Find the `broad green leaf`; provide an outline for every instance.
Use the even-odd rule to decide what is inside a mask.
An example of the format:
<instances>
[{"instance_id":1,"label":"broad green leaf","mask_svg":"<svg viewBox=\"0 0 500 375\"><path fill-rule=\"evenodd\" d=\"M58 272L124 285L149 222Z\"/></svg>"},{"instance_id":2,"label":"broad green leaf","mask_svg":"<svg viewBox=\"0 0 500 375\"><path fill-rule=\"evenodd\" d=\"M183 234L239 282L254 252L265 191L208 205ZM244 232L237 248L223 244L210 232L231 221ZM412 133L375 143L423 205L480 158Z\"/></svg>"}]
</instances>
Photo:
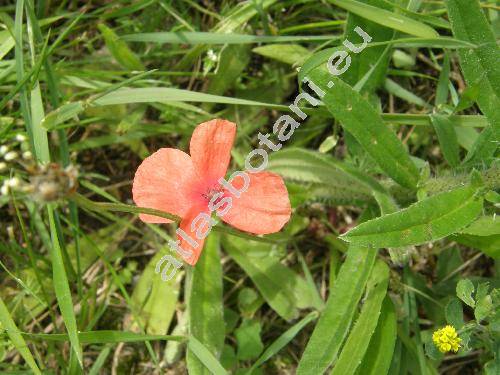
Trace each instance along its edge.
<instances>
[{"instance_id":1,"label":"broad green leaf","mask_svg":"<svg viewBox=\"0 0 500 375\"><path fill-rule=\"evenodd\" d=\"M16 348L34 374L41 375L41 372L36 363L26 343L14 321L11 316L9 311L2 298L0 298L0 322L3 329L5 329L12 343Z\"/></svg>"},{"instance_id":2,"label":"broad green leaf","mask_svg":"<svg viewBox=\"0 0 500 375\"><path fill-rule=\"evenodd\" d=\"M243 319L241 325L236 329L234 333L238 344L237 357L240 360L250 360L258 357L262 352L264 348L261 338L261 324L259 320L255 320Z\"/></svg>"},{"instance_id":3,"label":"broad green leaf","mask_svg":"<svg viewBox=\"0 0 500 375\"><path fill-rule=\"evenodd\" d=\"M445 315L447 323L459 330L464 326L463 311L462 302L455 297L450 300L446 306L445 311Z\"/></svg>"},{"instance_id":4,"label":"broad green leaf","mask_svg":"<svg viewBox=\"0 0 500 375\"><path fill-rule=\"evenodd\" d=\"M380 247L397 247L411 245L417 245L443 238L460 230L473 221L480 213L482 209L482 197L477 196L477 189L473 187L464 187L435 195L414 204L400 211L377 218L361 224L351 230L341 237L349 242Z\"/></svg>"},{"instance_id":5,"label":"broad green leaf","mask_svg":"<svg viewBox=\"0 0 500 375\"><path fill-rule=\"evenodd\" d=\"M328 0L332 3L349 11L369 20L384 26L412 35L418 36L424 38L429 38L436 37L439 35L432 27L408 17L377 7L353 0Z\"/></svg>"},{"instance_id":6,"label":"broad green leaf","mask_svg":"<svg viewBox=\"0 0 500 375\"><path fill-rule=\"evenodd\" d=\"M252 49L252 53L253 52L266 57L291 65L297 64L301 65L304 60L308 58L311 52L306 48L298 44L272 44L258 47Z\"/></svg>"},{"instance_id":7,"label":"broad green leaf","mask_svg":"<svg viewBox=\"0 0 500 375\"><path fill-rule=\"evenodd\" d=\"M383 261L378 261L373 268L366 288L367 290L362 309L343 347L339 357L333 368L332 375L353 375L363 358L369 345L370 340L376 328L380 313L383 300L386 295L389 278L389 269Z\"/></svg>"},{"instance_id":8,"label":"broad green leaf","mask_svg":"<svg viewBox=\"0 0 500 375\"><path fill-rule=\"evenodd\" d=\"M413 38L401 38L382 41L372 41L368 43L362 53L373 48L377 49L383 46L390 46L394 48L428 48L471 49L477 48L475 44L457 39L448 37L420 38L411 37ZM301 81L306 76L308 76L309 72L319 67L324 66L331 56L338 51L350 51L344 45L340 46L324 49L314 54L305 61L298 75L298 80ZM345 74L349 77L349 73L346 70ZM354 44L358 44L353 41L350 41Z\"/></svg>"},{"instance_id":9,"label":"broad green leaf","mask_svg":"<svg viewBox=\"0 0 500 375\"><path fill-rule=\"evenodd\" d=\"M336 358L354 317L358 303L362 295L376 257L377 252L374 248L351 245L348 250L346 259L340 270L332 289L325 308L308 342L297 369L297 375L303 375L308 374L315 375L323 373L332 363Z\"/></svg>"},{"instance_id":10,"label":"broad green leaf","mask_svg":"<svg viewBox=\"0 0 500 375\"><path fill-rule=\"evenodd\" d=\"M480 81L481 88L477 98L477 102L481 110L488 119L493 130L494 140L500 140L500 100L499 94L500 84L500 50L497 44L495 36L477 0L445 0L454 36L459 39L479 45L474 49L466 49L459 51L460 65L468 85L471 86Z\"/></svg>"},{"instance_id":11,"label":"broad green leaf","mask_svg":"<svg viewBox=\"0 0 500 375\"><path fill-rule=\"evenodd\" d=\"M478 236L466 234L460 234L453 237L453 239L459 243L472 248L478 249L487 255L495 259L500 259L500 235L482 236Z\"/></svg>"},{"instance_id":12,"label":"broad green leaf","mask_svg":"<svg viewBox=\"0 0 500 375\"><path fill-rule=\"evenodd\" d=\"M384 172L401 185L412 189L416 187L418 176L417 168L409 156L401 142L393 132L383 122L379 114L362 95L341 80L332 76L322 74L317 70L311 73L310 78L319 85L325 86L333 83L333 87L329 88L322 100L333 115L349 133L353 135ZM325 82L331 78L330 83Z\"/></svg>"},{"instance_id":13,"label":"broad green leaf","mask_svg":"<svg viewBox=\"0 0 500 375\"><path fill-rule=\"evenodd\" d=\"M272 254L278 249L273 245L253 241L249 241L241 238L225 236L223 240L224 249L248 275L268 304L284 319L289 320L298 316L298 309L310 307L314 306L314 301L307 282L295 272L280 263L279 258Z\"/></svg>"},{"instance_id":14,"label":"broad green leaf","mask_svg":"<svg viewBox=\"0 0 500 375\"><path fill-rule=\"evenodd\" d=\"M500 235L500 219L495 216L482 216L475 221L470 225L460 231L460 233L473 235L478 236L483 236Z\"/></svg>"},{"instance_id":15,"label":"broad green leaf","mask_svg":"<svg viewBox=\"0 0 500 375\"><path fill-rule=\"evenodd\" d=\"M495 160L494 154L498 147L498 143L495 139L495 135L492 127L488 126L483 130L472 145L468 153L463 162L463 164L467 166L484 165L490 165L490 161Z\"/></svg>"},{"instance_id":16,"label":"broad green leaf","mask_svg":"<svg viewBox=\"0 0 500 375\"><path fill-rule=\"evenodd\" d=\"M474 311L474 315L477 321L480 322L486 318L493 310L493 304L491 295L488 294L489 286L488 282L483 283L479 284L475 296L475 302L476 302Z\"/></svg>"},{"instance_id":17,"label":"broad green leaf","mask_svg":"<svg viewBox=\"0 0 500 375\"><path fill-rule=\"evenodd\" d=\"M144 66L141 62L137 55L133 53L124 41L119 38L113 30L104 24L97 25L103 37L107 47L111 54L116 60L119 64L126 68L130 70L145 70Z\"/></svg>"},{"instance_id":18,"label":"broad green leaf","mask_svg":"<svg viewBox=\"0 0 500 375\"><path fill-rule=\"evenodd\" d=\"M383 302L380 315L376 329L372 337L364 359L357 371L358 375L372 375L387 374L389 370L394 352L397 334L397 318L393 303L387 295Z\"/></svg>"},{"instance_id":19,"label":"broad green leaf","mask_svg":"<svg viewBox=\"0 0 500 375\"><path fill-rule=\"evenodd\" d=\"M457 137L454 126L448 118L448 117L438 114L431 114L431 120L439 141L443 155L450 166L455 167L460 163L459 156L459 147Z\"/></svg>"},{"instance_id":20,"label":"broad green leaf","mask_svg":"<svg viewBox=\"0 0 500 375\"><path fill-rule=\"evenodd\" d=\"M194 336L190 336L188 342L188 348L208 370L210 374L219 375L227 375L227 372L209 350L198 340ZM198 374L198 372L193 372L193 374Z\"/></svg>"},{"instance_id":21,"label":"broad green leaf","mask_svg":"<svg viewBox=\"0 0 500 375\"><path fill-rule=\"evenodd\" d=\"M155 271L155 267L161 257L165 255L168 250L162 248L150 261L143 272L133 291L131 298L137 312L140 322L140 326L142 326L147 334L160 335L166 333L174 316L178 299L180 283L180 277L176 277L168 281L163 281L159 275Z\"/></svg>"},{"instance_id":22,"label":"broad green leaf","mask_svg":"<svg viewBox=\"0 0 500 375\"><path fill-rule=\"evenodd\" d=\"M472 282L468 279L463 279L458 282L458 283L456 287L456 294L458 298L459 298L465 303L471 307L475 307L475 302L473 297L472 296L474 292L474 286Z\"/></svg>"},{"instance_id":23,"label":"broad green leaf","mask_svg":"<svg viewBox=\"0 0 500 375\"><path fill-rule=\"evenodd\" d=\"M237 80L247 66L250 60L250 52L248 46L238 45L225 46L220 54L216 74L210 79L207 91L207 93L218 95L222 95L230 88L235 85Z\"/></svg>"},{"instance_id":24,"label":"broad green leaf","mask_svg":"<svg viewBox=\"0 0 500 375\"><path fill-rule=\"evenodd\" d=\"M191 277L189 281L187 301L189 314L189 328L190 336L196 337L211 354L216 358L220 358L224 342L225 331L223 315L222 286L222 268L219 254L220 250L219 235L216 233L211 233L208 237L203 251L196 265L192 270ZM187 356L187 364L189 372L195 374L209 374L206 364L201 360L196 352L188 349Z\"/></svg>"}]
</instances>

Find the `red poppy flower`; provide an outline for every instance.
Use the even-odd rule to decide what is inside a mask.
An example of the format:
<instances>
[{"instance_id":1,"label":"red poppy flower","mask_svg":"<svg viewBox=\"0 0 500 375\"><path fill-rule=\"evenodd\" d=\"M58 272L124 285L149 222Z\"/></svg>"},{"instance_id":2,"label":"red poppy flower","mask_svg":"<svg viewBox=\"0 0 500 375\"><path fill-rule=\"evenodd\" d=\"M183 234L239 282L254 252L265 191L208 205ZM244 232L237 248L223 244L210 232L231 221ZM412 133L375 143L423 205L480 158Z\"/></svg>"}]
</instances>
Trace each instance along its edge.
<instances>
[{"instance_id":1,"label":"red poppy flower","mask_svg":"<svg viewBox=\"0 0 500 375\"><path fill-rule=\"evenodd\" d=\"M281 177L271 172L241 172L233 174L233 181L224 180L230 160L230 154L236 134L236 124L226 120L216 119L198 125L194 131L190 143L190 155L177 149L169 148L162 148L145 159L138 168L133 183L133 199L137 206L156 209L174 214L182 218L179 229L177 231L181 256L187 263L194 265L200 256L206 234L217 221L210 216L213 211L225 222L240 230L256 234L267 234L279 231L289 221L291 210L287 190ZM148 223L170 223L170 220L152 215L140 214L141 220Z\"/></svg>"}]
</instances>

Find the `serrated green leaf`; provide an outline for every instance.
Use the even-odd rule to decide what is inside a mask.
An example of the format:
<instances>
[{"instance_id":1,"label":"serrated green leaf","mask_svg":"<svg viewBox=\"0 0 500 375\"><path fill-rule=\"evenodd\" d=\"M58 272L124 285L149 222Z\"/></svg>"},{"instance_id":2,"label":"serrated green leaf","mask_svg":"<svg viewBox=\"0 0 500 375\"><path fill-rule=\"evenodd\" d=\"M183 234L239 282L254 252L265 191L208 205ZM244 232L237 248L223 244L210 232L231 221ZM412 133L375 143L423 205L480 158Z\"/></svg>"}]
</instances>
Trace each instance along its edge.
<instances>
[{"instance_id":1,"label":"serrated green leaf","mask_svg":"<svg viewBox=\"0 0 500 375\"><path fill-rule=\"evenodd\" d=\"M480 213L482 209L482 197L478 197L474 187L464 187L435 195L414 204L400 211L374 219L359 225L342 236L347 241L364 245L370 244L377 247L396 247L421 244L443 238L460 230L473 221Z\"/></svg>"},{"instance_id":2,"label":"serrated green leaf","mask_svg":"<svg viewBox=\"0 0 500 375\"><path fill-rule=\"evenodd\" d=\"M339 272L329 297L325 308L316 326L299 363L297 370L297 375L303 375L307 374L316 375L324 372L336 358L356 312L356 308L364 290L376 257L377 252L374 248L355 246L351 245L347 252L347 257Z\"/></svg>"}]
</instances>

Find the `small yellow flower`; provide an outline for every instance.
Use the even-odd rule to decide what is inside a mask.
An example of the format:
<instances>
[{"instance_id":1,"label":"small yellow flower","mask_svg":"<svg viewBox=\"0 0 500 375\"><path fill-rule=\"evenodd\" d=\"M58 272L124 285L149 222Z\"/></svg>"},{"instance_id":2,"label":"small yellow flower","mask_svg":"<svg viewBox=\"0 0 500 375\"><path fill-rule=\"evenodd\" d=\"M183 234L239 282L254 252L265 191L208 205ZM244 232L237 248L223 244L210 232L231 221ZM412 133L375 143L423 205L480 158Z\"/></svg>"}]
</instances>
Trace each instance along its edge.
<instances>
[{"instance_id":1,"label":"small yellow flower","mask_svg":"<svg viewBox=\"0 0 500 375\"><path fill-rule=\"evenodd\" d=\"M447 352L452 351L456 353L461 346L460 344L461 340L458 336L456 331L453 326L448 325L434 332L432 337L434 343L439 350L443 353Z\"/></svg>"}]
</instances>

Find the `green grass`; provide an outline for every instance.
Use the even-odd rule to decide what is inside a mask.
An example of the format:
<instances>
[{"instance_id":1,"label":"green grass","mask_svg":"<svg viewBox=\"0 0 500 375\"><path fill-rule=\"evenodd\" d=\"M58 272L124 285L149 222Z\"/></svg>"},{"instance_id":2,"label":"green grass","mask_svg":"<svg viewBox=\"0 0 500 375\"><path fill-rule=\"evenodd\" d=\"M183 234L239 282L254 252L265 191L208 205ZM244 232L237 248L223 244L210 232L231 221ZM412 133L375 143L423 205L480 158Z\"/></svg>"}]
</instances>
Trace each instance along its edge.
<instances>
[{"instance_id":1,"label":"green grass","mask_svg":"<svg viewBox=\"0 0 500 375\"><path fill-rule=\"evenodd\" d=\"M500 65L500 6L493 0L358 0L287 1L99 0L94 2L14 0L0 4L0 373L120 374L187 373L194 374L411 374L497 374L500 370L500 223L496 215L500 203L499 120ZM269 169L285 178L293 211L289 224L279 233L258 237L219 223L207 241L196 267L184 266L174 279L164 283L154 271L157 260L170 252L167 242L175 236L175 225L144 224L137 215L148 212L178 222L182 219L172 213L136 207L131 200L132 179L140 162L162 146L188 150L191 134L198 123L221 117L239 124L229 171L243 168L246 155L258 145L257 133L272 133L273 124L282 114L294 115L288 108L300 91L312 92L303 81L306 76L326 92L320 106L300 104L307 117L280 151L270 154ZM332 53L345 51L344 38L359 46L358 25L373 38L363 51L353 55L348 72L333 79L326 65ZM432 332L448 324L455 326L462 345L458 353L440 353L432 341Z\"/></svg>"}]
</instances>

